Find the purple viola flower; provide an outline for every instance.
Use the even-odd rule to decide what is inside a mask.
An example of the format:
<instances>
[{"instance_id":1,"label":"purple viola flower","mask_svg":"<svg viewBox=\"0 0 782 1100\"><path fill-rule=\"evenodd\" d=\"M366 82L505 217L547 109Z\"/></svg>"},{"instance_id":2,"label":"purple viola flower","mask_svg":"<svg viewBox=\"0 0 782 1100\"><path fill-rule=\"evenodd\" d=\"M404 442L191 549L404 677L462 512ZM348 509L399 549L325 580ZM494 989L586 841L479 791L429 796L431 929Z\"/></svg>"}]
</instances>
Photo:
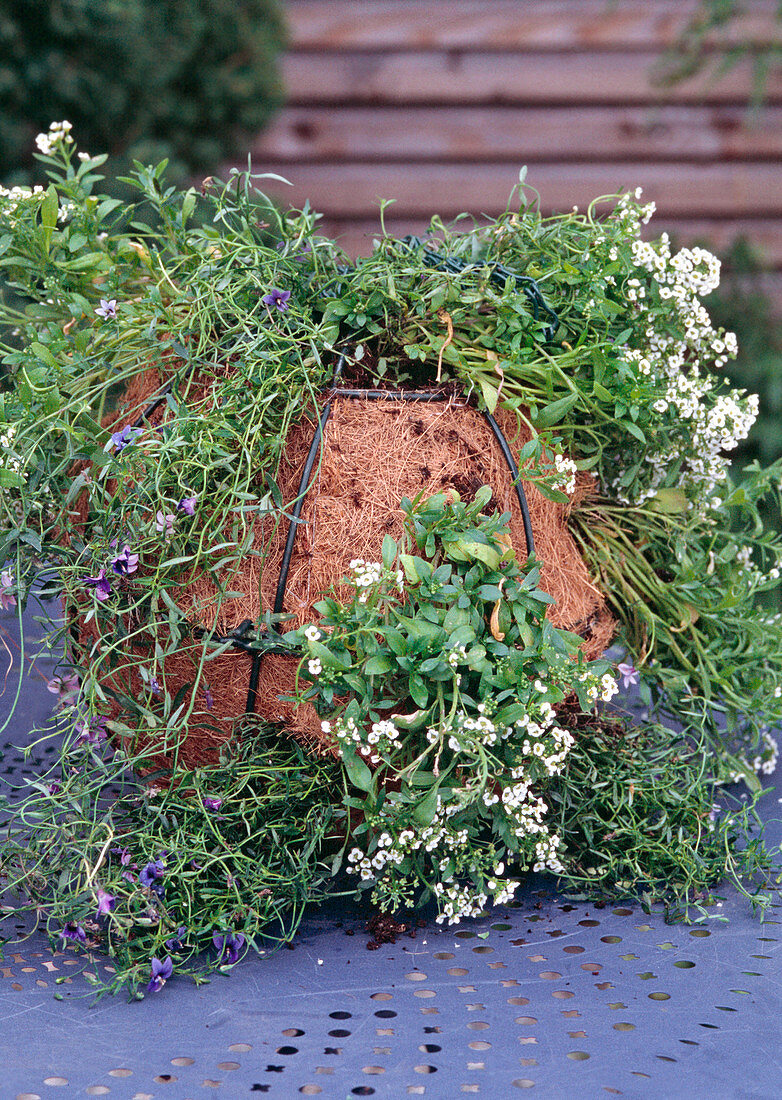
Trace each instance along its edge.
<instances>
[{"instance_id":1,"label":"purple viola flower","mask_svg":"<svg viewBox=\"0 0 782 1100\"><path fill-rule=\"evenodd\" d=\"M165 941L165 945L170 951L177 952L181 952L184 948L184 940L188 931L186 926L180 926L174 936Z\"/></svg>"},{"instance_id":2,"label":"purple viola flower","mask_svg":"<svg viewBox=\"0 0 782 1100\"><path fill-rule=\"evenodd\" d=\"M83 582L85 587L90 587L94 588L96 598L101 602L105 601L112 593L111 581L107 578L105 568L102 567L96 577L86 577Z\"/></svg>"},{"instance_id":3,"label":"purple viola flower","mask_svg":"<svg viewBox=\"0 0 782 1100\"><path fill-rule=\"evenodd\" d=\"M207 710L212 711L214 704L214 699L210 689L207 687L204 693L205 703Z\"/></svg>"},{"instance_id":4,"label":"purple viola flower","mask_svg":"<svg viewBox=\"0 0 782 1100\"><path fill-rule=\"evenodd\" d=\"M96 897L97 897L98 906L96 914L96 917L104 916L111 913L116 903L116 897L101 888L98 888Z\"/></svg>"},{"instance_id":5,"label":"purple viola flower","mask_svg":"<svg viewBox=\"0 0 782 1100\"><path fill-rule=\"evenodd\" d=\"M245 937L241 934L228 933L224 935L217 932L213 934L213 944L218 953L218 959L225 964L231 965L237 962L241 951L245 943Z\"/></svg>"},{"instance_id":6,"label":"purple viola flower","mask_svg":"<svg viewBox=\"0 0 782 1100\"><path fill-rule=\"evenodd\" d=\"M136 571L139 559L139 555L131 552L129 545L125 544L122 549L111 561L111 565L113 572L121 576L126 576Z\"/></svg>"},{"instance_id":7,"label":"purple viola flower","mask_svg":"<svg viewBox=\"0 0 782 1100\"><path fill-rule=\"evenodd\" d=\"M205 809L216 812L222 807L222 799L218 797L204 796L202 799L202 803Z\"/></svg>"},{"instance_id":8,"label":"purple viola flower","mask_svg":"<svg viewBox=\"0 0 782 1100\"><path fill-rule=\"evenodd\" d=\"M138 436L143 435L143 429L135 427L131 425L126 425L119 431L112 433L110 439L115 449L115 453L119 454L128 446L133 444Z\"/></svg>"},{"instance_id":9,"label":"purple viola flower","mask_svg":"<svg viewBox=\"0 0 782 1100\"><path fill-rule=\"evenodd\" d=\"M180 500L177 506L177 510L191 516L195 515L195 509L198 499L198 495L186 497Z\"/></svg>"},{"instance_id":10,"label":"purple viola flower","mask_svg":"<svg viewBox=\"0 0 782 1100\"><path fill-rule=\"evenodd\" d=\"M157 860L151 861L146 864L139 873L139 882L154 892L161 898L165 889L164 883L161 881L165 873L166 863L163 852Z\"/></svg>"},{"instance_id":11,"label":"purple viola flower","mask_svg":"<svg viewBox=\"0 0 782 1100\"><path fill-rule=\"evenodd\" d=\"M163 960L153 957L151 961L151 979L147 987L149 992L159 992L173 973L173 962L170 956Z\"/></svg>"},{"instance_id":12,"label":"purple viola flower","mask_svg":"<svg viewBox=\"0 0 782 1100\"><path fill-rule=\"evenodd\" d=\"M617 665L617 670L622 679L622 685L625 689L638 683L640 678L639 672L635 668L633 664L625 662Z\"/></svg>"},{"instance_id":13,"label":"purple viola flower","mask_svg":"<svg viewBox=\"0 0 782 1100\"><path fill-rule=\"evenodd\" d=\"M50 795L55 795L61 791L62 787L59 781L55 780L49 784L47 790Z\"/></svg>"},{"instance_id":14,"label":"purple viola flower","mask_svg":"<svg viewBox=\"0 0 782 1100\"><path fill-rule=\"evenodd\" d=\"M12 575L10 571L4 571L0 573L0 609L5 610L13 609L17 602L15 596L11 594L10 590L14 583Z\"/></svg>"},{"instance_id":15,"label":"purple viola flower","mask_svg":"<svg viewBox=\"0 0 782 1100\"><path fill-rule=\"evenodd\" d=\"M111 319L116 318L117 314L116 310L117 304L117 300L115 299L108 300L101 298L99 307L95 309L95 313L105 319Z\"/></svg>"},{"instance_id":16,"label":"purple viola flower","mask_svg":"<svg viewBox=\"0 0 782 1100\"><path fill-rule=\"evenodd\" d=\"M262 298L263 303L267 305L270 309L274 307L283 312L287 311L289 307L288 302L291 296L291 291L281 290L272 286L271 291Z\"/></svg>"},{"instance_id":17,"label":"purple viola flower","mask_svg":"<svg viewBox=\"0 0 782 1100\"><path fill-rule=\"evenodd\" d=\"M156 513L156 530L160 533L164 534L166 539L170 539L173 533L175 518L175 514L166 514L161 510Z\"/></svg>"},{"instance_id":18,"label":"purple viola flower","mask_svg":"<svg viewBox=\"0 0 782 1100\"><path fill-rule=\"evenodd\" d=\"M74 727L78 735L77 744L85 744L96 745L107 739L108 733L105 717L100 716L92 716L87 719L82 719L77 722Z\"/></svg>"},{"instance_id":19,"label":"purple viola flower","mask_svg":"<svg viewBox=\"0 0 782 1100\"><path fill-rule=\"evenodd\" d=\"M121 872L123 878L127 881L135 881L135 875L131 872L138 866L132 860L131 854L127 848L116 847L111 849L112 854L119 855L120 859L120 865L126 869Z\"/></svg>"},{"instance_id":20,"label":"purple viola flower","mask_svg":"<svg viewBox=\"0 0 782 1100\"><path fill-rule=\"evenodd\" d=\"M156 695L160 694L161 689L159 682L155 676L151 676L149 680L148 686L151 693Z\"/></svg>"},{"instance_id":21,"label":"purple viola flower","mask_svg":"<svg viewBox=\"0 0 782 1100\"><path fill-rule=\"evenodd\" d=\"M82 944L86 944L86 934L82 926L73 922L68 922L60 932L60 936L64 943L71 942L77 942Z\"/></svg>"},{"instance_id":22,"label":"purple viola flower","mask_svg":"<svg viewBox=\"0 0 782 1100\"><path fill-rule=\"evenodd\" d=\"M56 676L47 682L47 690L51 693L57 696L57 707L59 708L71 705L74 703L79 690L79 678L74 672L65 676Z\"/></svg>"}]
</instances>

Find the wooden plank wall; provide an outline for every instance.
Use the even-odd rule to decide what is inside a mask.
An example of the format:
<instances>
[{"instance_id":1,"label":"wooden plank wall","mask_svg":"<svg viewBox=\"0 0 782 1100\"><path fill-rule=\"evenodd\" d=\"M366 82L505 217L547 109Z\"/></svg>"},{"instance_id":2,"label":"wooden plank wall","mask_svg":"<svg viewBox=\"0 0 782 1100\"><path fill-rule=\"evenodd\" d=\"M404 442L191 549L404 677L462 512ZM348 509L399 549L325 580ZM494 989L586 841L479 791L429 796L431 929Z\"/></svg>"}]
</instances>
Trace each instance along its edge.
<instances>
[{"instance_id":1,"label":"wooden plank wall","mask_svg":"<svg viewBox=\"0 0 782 1100\"><path fill-rule=\"evenodd\" d=\"M255 169L279 172L294 183L283 196L296 205L307 199L324 214L324 231L339 235L351 255L366 253L377 230L380 197L397 200L385 219L388 230L399 234L422 231L435 211L447 220L464 210L495 213L503 208L523 163L546 211L586 205L595 196L640 185L659 210L649 230L674 230L682 241L706 237L719 249L743 233L757 244L773 272L782 302L782 76L778 72L768 84L766 106L754 114L747 109L753 81L750 64L744 61L717 82L704 74L666 90L653 84L650 71L698 4L694 0L397 0L287 0L290 48L284 60L288 105L251 148ZM779 33L774 0L748 0L744 20L731 34L764 40Z\"/></svg>"}]
</instances>

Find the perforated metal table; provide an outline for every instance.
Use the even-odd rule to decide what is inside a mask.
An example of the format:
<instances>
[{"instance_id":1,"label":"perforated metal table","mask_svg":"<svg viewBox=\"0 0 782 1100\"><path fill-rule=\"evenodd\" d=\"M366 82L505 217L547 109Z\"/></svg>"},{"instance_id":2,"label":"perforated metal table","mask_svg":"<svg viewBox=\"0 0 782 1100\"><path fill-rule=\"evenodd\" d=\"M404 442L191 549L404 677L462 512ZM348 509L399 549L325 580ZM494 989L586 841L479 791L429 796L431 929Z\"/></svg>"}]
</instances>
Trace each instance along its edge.
<instances>
[{"instance_id":1,"label":"perforated metal table","mask_svg":"<svg viewBox=\"0 0 782 1100\"><path fill-rule=\"evenodd\" d=\"M515 905L498 907L488 918L450 929L433 924L374 951L366 951L365 914L344 903L307 916L292 951L245 959L231 972L200 988L174 977L160 994L130 1004L123 995L92 1004L90 988L70 951L52 953L42 933L5 946L0 969L0 1100L93 1096L140 1100L267 1096L288 1100L301 1095L331 1098L424 1096L436 1100L472 1094L504 1100L526 1090L543 1097L672 1097L777 1100L782 1096L782 911L778 897L762 924L738 895L728 890L713 914L729 920L671 925L631 904L604 907L566 901L541 878L532 878ZM46 716L52 703L41 677L26 680L22 704L3 740L0 773L10 788L22 784L41 764L35 753L26 761L13 746L24 743L34 719ZM764 799L769 842L782 840L782 785L777 774L777 790ZM7 715L9 688L0 702L0 714Z\"/></svg>"}]
</instances>

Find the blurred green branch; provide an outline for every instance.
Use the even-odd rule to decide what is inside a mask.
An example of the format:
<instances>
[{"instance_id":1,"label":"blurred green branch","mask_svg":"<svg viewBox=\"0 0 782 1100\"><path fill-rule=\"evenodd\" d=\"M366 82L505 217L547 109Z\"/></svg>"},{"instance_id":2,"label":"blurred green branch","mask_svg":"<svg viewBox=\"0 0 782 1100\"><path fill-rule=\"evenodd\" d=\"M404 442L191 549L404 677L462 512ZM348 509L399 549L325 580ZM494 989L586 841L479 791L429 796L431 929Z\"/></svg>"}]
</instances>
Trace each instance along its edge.
<instances>
[{"instance_id":1,"label":"blurred green branch","mask_svg":"<svg viewBox=\"0 0 782 1100\"><path fill-rule=\"evenodd\" d=\"M747 15L770 13L769 5L748 4L742 0L701 0L699 7L690 19L671 49L664 54L653 72L657 84L668 86L678 83L704 71L710 73L715 83L743 59L750 57L753 69L753 104L757 106L764 101L769 79L782 65L782 34L766 38L750 33L736 32L740 20ZM782 29L782 3L777 3L773 15Z\"/></svg>"}]
</instances>

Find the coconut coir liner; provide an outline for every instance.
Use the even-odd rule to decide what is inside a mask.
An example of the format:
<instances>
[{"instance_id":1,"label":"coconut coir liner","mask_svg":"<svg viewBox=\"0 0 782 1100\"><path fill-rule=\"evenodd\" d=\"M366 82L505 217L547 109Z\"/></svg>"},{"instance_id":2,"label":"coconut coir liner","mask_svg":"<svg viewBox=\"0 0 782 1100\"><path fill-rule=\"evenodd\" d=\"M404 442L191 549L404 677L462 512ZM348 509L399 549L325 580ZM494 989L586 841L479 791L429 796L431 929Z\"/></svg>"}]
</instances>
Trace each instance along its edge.
<instances>
[{"instance_id":1,"label":"coconut coir liner","mask_svg":"<svg viewBox=\"0 0 782 1100\"><path fill-rule=\"evenodd\" d=\"M521 511L508 468L497 441L485 418L475 408L451 402L370 401L336 398L326 427L320 457L303 504L286 586L284 609L291 617L285 625L289 629L317 619L313 606L332 585L341 596L349 596L351 589L342 583L352 558L377 561L385 534L399 540L404 529L400 500L455 487L463 499L471 499L482 484L493 487L495 508L511 513L510 538L520 560L526 559L526 546ZM568 512L589 489L592 479L584 474L570 505L558 505L544 498L531 484L525 486L537 555L541 566L541 587L557 600L547 614L553 625L581 634L585 656L592 660L607 647L616 626L599 591L592 585L586 565L567 527ZM207 574L178 591L177 602L205 627L225 634L246 619L254 620L273 606L288 525L285 521L275 534L269 522L257 525L256 546L269 544L266 556L246 559L239 573L230 579L230 590L245 592L244 598L225 601L217 611L216 588ZM262 664L255 711L268 721L281 722L299 739L319 753L334 751L332 741L320 731L320 721L311 705L297 707L283 698L295 691L296 658L268 654ZM306 419L291 432L277 482L286 501L295 498L316 424ZM515 415L499 412L497 417L515 453L529 437L518 428ZM235 715L242 712L246 695L246 682L229 702L221 687L224 702Z\"/></svg>"},{"instance_id":2,"label":"coconut coir liner","mask_svg":"<svg viewBox=\"0 0 782 1100\"><path fill-rule=\"evenodd\" d=\"M494 490L493 506L511 514L510 535L519 559L526 559L526 546L521 513L509 470L492 430L478 410L452 400L433 403L335 398L319 456L304 502L290 565L284 603L287 630L318 618L312 606L332 586L345 597L351 590L341 583L351 559L378 560L384 534L400 539L404 527L400 499L454 488L468 501L484 483ZM581 634L586 658L597 657L609 643L616 627L567 527L568 512L592 489L590 475L580 475L576 492L567 506L548 501L528 482L525 487L543 588L556 600L547 613L553 625ZM285 519L277 528L267 519L256 521L254 546L266 553L247 556L224 582L224 589L244 594L219 602L217 588L207 573L187 581L176 592L176 599L193 623L225 635L247 619L254 621L273 606L288 525ZM208 662L185 743L180 749L180 763L190 767L213 762L245 709L250 663L246 653L230 651ZM302 743L319 754L333 754L335 745L321 730L313 705L296 706L284 698L295 691L297 659L271 654L263 659L255 711L266 720L281 724ZM304 419L290 432L277 480L285 502L295 499L306 457L316 426L313 419ZM194 655L183 652L167 658L162 673L171 696L193 679ZM162 384L159 373L150 372L125 394L121 415L111 419L117 424L128 421L128 409L140 410L148 396ZM529 437L512 414L498 409L496 416L515 454ZM135 696L143 689L137 674L128 669L126 688ZM168 418L165 406L155 415L154 422ZM205 690L208 686L213 704L206 710Z\"/></svg>"}]
</instances>

